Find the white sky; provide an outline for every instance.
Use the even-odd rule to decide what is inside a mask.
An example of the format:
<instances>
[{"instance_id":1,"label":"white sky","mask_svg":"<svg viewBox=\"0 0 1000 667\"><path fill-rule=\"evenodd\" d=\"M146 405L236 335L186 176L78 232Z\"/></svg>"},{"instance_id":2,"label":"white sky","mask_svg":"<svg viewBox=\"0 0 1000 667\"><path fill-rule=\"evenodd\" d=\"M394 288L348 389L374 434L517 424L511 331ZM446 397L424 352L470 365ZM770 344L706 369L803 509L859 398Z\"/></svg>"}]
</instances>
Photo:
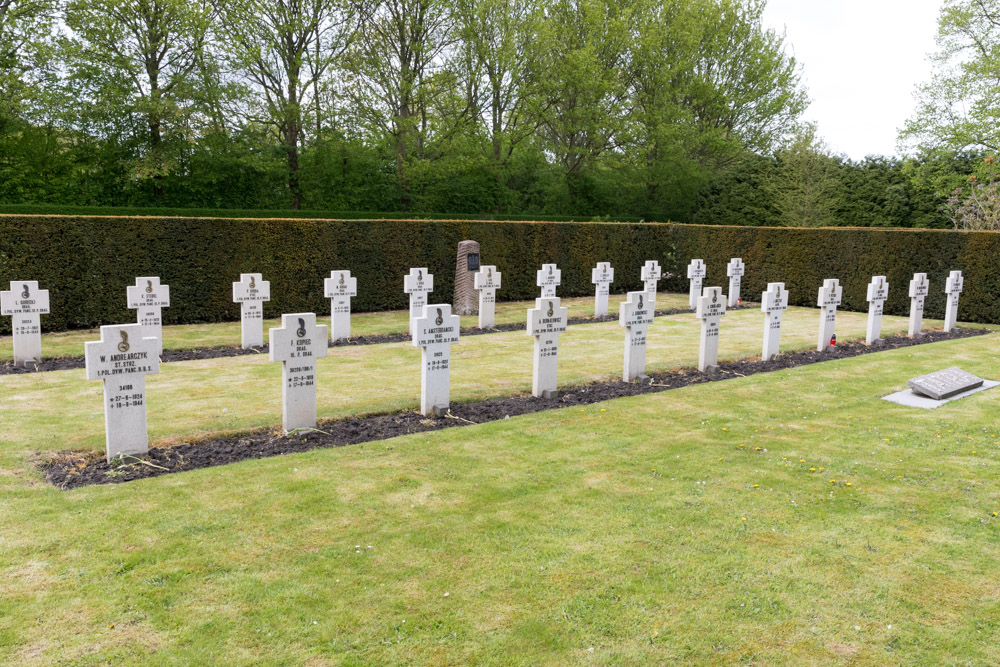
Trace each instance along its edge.
<instances>
[{"instance_id":1,"label":"white sky","mask_svg":"<svg viewBox=\"0 0 1000 667\"><path fill-rule=\"evenodd\" d=\"M803 119L817 122L818 132L833 152L845 154L854 159L861 159L869 154L896 155L897 128L901 128L915 107L913 93L917 84L929 80L931 68L926 56L935 50L938 11L944 0L768 0L764 15L764 23L786 34L786 42L802 67L803 79L812 102Z\"/></svg>"}]
</instances>

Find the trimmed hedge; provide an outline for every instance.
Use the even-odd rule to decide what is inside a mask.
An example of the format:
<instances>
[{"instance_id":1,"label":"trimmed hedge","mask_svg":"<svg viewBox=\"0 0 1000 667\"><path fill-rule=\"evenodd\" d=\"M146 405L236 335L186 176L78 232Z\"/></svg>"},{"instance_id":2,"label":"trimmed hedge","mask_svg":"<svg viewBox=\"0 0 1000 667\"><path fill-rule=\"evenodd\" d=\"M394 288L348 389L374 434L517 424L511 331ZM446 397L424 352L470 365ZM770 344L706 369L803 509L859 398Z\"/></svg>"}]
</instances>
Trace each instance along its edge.
<instances>
[{"instance_id":1,"label":"trimmed hedge","mask_svg":"<svg viewBox=\"0 0 1000 667\"><path fill-rule=\"evenodd\" d=\"M872 275L886 275L891 286L885 312L900 315L908 314L908 283L914 272L927 272L932 283L925 309L927 317L944 317L944 279L950 269L962 269L966 280L958 314L961 320L1000 324L1000 233L838 228L815 229L703 226L663 223L615 223L385 220L350 220L34 216L0 216L0 286L14 279L38 280L41 287L50 290L51 314L42 318L43 330L52 331L134 321L135 313L126 308L125 289L140 275L157 275L171 287L171 306L162 313L167 324L231 321L239 318L239 306L231 302L231 284L243 272L261 272L271 283L272 300L264 307L267 318L286 312L329 314L329 301L323 297L323 280L332 270L349 269L358 279L358 296L352 301L355 312L406 308L407 298L402 291L403 275L413 266L427 266L436 278L432 300L452 302L456 243L469 238L480 242L483 264L496 264L503 275L502 301L535 298L535 271L545 262L556 262L562 270L564 296L591 295L590 270L599 261L610 261L616 270L615 292L640 289L639 270L645 259L658 259L668 275L666 288L687 292L686 265L693 256L706 260L708 285L729 286L724 269L730 257L742 256L746 265L742 295L755 302L769 281L785 281L793 305L814 306L823 278L838 277L844 287L843 309L866 311L865 290ZM0 333L10 333L10 318L0 318Z\"/></svg>"}]
</instances>

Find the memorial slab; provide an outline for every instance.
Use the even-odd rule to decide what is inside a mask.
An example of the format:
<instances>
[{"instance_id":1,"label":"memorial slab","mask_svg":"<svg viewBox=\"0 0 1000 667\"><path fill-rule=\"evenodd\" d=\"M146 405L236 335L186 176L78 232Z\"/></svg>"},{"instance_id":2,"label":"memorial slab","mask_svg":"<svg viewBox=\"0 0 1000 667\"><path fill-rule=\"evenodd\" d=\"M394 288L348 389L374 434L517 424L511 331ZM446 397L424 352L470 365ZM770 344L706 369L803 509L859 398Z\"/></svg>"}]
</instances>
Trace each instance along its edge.
<instances>
[{"instance_id":1,"label":"memorial slab","mask_svg":"<svg viewBox=\"0 0 1000 667\"><path fill-rule=\"evenodd\" d=\"M50 313L49 291L39 289L37 281L10 281L9 291L0 291L0 315L12 317L13 363L17 366L28 366L42 361L42 349L40 315Z\"/></svg>"},{"instance_id":2,"label":"memorial slab","mask_svg":"<svg viewBox=\"0 0 1000 667\"><path fill-rule=\"evenodd\" d=\"M605 317L608 313L608 299L610 291L610 286L614 279L614 271L609 262L598 262L597 266L592 269L592 282L595 286L594 317Z\"/></svg>"},{"instance_id":3,"label":"memorial slab","mask_svg":"<svg viewBox=\"0 0 1000 667\"><path fill-rule=\"evenodd\" d=\"M350 338L351 332L351 299L357 295L357 278L351 276L350 271L343 270L339 271L331 271L330 277L324 279L324 295L331 300L331 317L330 336L332 341L346 340Z\"/></svg>"},{"instance_id":4,"label":"memorial slab","mask_svg":"<svg viewBox=\"0 0 1000 667\"><path fill-rule=\"evenodd\" d=\"M869 306L866 334L866 345L881 344L881 329L884 304L888 296L889 285L885 276L874 276L867 288L867 299Z\"/></svg>"},{"instance_id":5,"label":"memorial slab","mask_svg":"<svg viewBox=\"0 0 1000 667\"><path fill-rule=\"evenodd\" d=\"M496 292L501 287L502 281L501 274L494 265L482 265L474 275L474 286L479 295L478 322L478 329L490 329L495 327Z\"/></svg>"},{"instance_id":6,"label":"memorial slab","mask_svg":"<svg viewBox=\"0 0 1000 667\"><path fill-rule=\"evenodd\" d=\"M644 290L647 294L648 305L651 311L655 312L656 295L658 290L658 282L662 275L662 271L660 266L656 260L647 260L641 269L640 278L644 285Z\"/></svg>"},{"instance_id":7,"label":"memorial slab","mask_svg":"<svg viewBox=\"0 0 1000 667\"><path fill-rule=\"evenodd\" d=\"M264 345L263 326L264 313L262 304L270 300L270 282L262 279L262 273L242 273L238 282L232 283L233 295L233 302L241 304L241 348L248 349L254 347L260 347Z\"/></svg>"},{"instance_id":8,"label":"memorial slab","mask_svg":"<svg viewBox=\"0 0 1000 667\"><path fill-rule=\"evenodd\" d=\"M554 264L543 264L541 269L536 272L536 285L541 288L541 295L543 298L548 297L555 297L557 288L561 283L561 270Z\"/></svg>"},{"instance_id":9,"label":"memorial slab","mask_svg":"<svg viewBox=\"0 0 1000 667\"><path fill-rule=\"evenodd\" d=\"M820 309L820 315L817 351L824 352L830 350L835 344L834 338L837 307L841 304L842 290L838 279L825 279L823 285L819 290L817 303Z\"/></svg>"},{"instance_id":10,"label":"memorial slab","mask_svg":"<svg viewBox=\"0 0 1000 667\"><path fill-rule=\"evenodd\" d=\"M409 294L409 308L410 332L413 333L413 320L423 316L424 308L427 304L429 295L433 290L433 275L429 273L426 267L411 268L408 274L404 276L404 293Z\"/></svg>"},{"instance_id":11,"label":"memorial slab","mask_svg":"<svg viewBox=\"0 0 1000 667\"><path fill-rule=\"evenodd\" d=\"M926 273L915 273L909 284L909 296L911 301L909 317L908 337L913 338L922 337L922 318L925 298L929 293L929 283Z\"/></svg>"},{"instance_id":12,"label":"memorial slab","mask_svg":"<svg viewBox=\"0 0 1000 667\"><path fill-rule=\"evenodd\" d=\"M653 305L648 292L641 291L627 293L627 299L620 304L619 323L625 330L623 376L623 380L627 382L638 380L642 381L647 378L645 373L648 325L653 321L654 314Z\"/></svg>"},{"instance_id":13,"label":"memorial slab","mask_svg":"<svg viewBox=\"0 0 1000 667\"><path fill-rule=\"evenodd\" d=\"M689 306L692 310L696 310L698 302L702 294L702 289L703 281L706 275L706 268L702 259L693 259L687 267L687 276L690 282L689 291Z\"/></svg>"},{"instance_id":14,"label":"memorial slab","mask_svg":"<svg viewBox=\"0 0 1000 667\"><path fill-rule=\"evenodd\" d=\"M424 313L413 321L412 345L421 349L421 388L420 413L425 416L441 416L448 412L450 404L450 354L451 346L459 342L460 330L460 316L452 314L450 304L425 305Z\"/></svg>"},{"instance_id":15,"label":"memorial slab","mask_svg":"<svg viewBox=\"0 0 1000 667\"><path fill-rule=\"evenodd\" d=\"M568 309L560 306L560 299L556 297L536 298L534 309L528 309L527 326L527 334L534 337L533 360L533 373L532 392L535 397L554 398L557 394L557 380L559 336L566 331L568 322Z\"/></svg>"},{"instance_id":16,"label":"memorial slab","mask_svg":"<svg viewBox=\"0 0 1000 667\"><path fill-rule=\"evenodd\" d=\"M742 277L745 271L745 267L742 258L737 257L731 259L727 266L727 275L729 279L728 306L733 307L741 304L741 299L740 294Z\"/></svg>"},{"instance_id":17,"label":"memorial slab","mask_svg":"<svg viewBox=\"0 0 1000 667\"><path fill-rule=\"evenodd\" d=\"M916 393L937 400L942 400L976 388L983 384L984 380L964 371L956 366L950 368L914 378L908 381L907 385Z\"/></svg>"},{"instance_id":18,"label":"memorial slab","mask_svg":"<svg viewBox=\"0 0 1000 667\"><path fill-rule=\"evenodd\" d=\"M137 311L137 321L143 328L143 337L155 337L158 341L158 354L162 354L162 308L170 306L170 297L169 286L161 284L159 277L137 277L135 285L127 287L127 307Z\"/></svg>"},{"instance_id":19,"label":"memorial slab","mask_svg":"<svg viewBox=\"0 0 1000 667\"><path fill-rule=\"evenodd\" d=\"M785 288L784 283L768 283L767 289L762 293L761 310L765 315L762 351L762 360L767 361L773 360L779 355L781 330L783 315L788 307L788 292Z\"/></svg>"},{"instance_id":20,"label":"memorial slab","mask_svg":"<svg viewBox=\"0 0 1000 667\"><path fill-rule=\"evenodd\" d=\"M282 400L283 428L286 433L298 429L315 428L317 420L316 379L316 359L328 355L327 327L316 323L316 313L282 314L282 327L269 329L269 361L282 363Z\"/></svg>"},{"instance_id":21,"label":"memorial slab","mask_svg":"<svg viewBox=\"0 0 1000 667\"><path fill-rule=\"evenodd\" d=\"M945 292L947 296L944 327L943 330L947 333L955 329L957 325L959 298L964 286L964 280L961 271L951 271L947 280Z\"/></svg>"},{"instance_id":22,"label":"memorial slab","mask_svg":"<svg viewBox=\"0 0 1000 667\"><path fill-rule=\"evenodd\" d=\"M721 318L726 314L726 298L721 292L721 287L708 287L703 289L703 295L698 299L696 311L696 315L701 321L698 370L702 372L711 372L718 368L718 348Z\"/></svg>"}]
</instances>

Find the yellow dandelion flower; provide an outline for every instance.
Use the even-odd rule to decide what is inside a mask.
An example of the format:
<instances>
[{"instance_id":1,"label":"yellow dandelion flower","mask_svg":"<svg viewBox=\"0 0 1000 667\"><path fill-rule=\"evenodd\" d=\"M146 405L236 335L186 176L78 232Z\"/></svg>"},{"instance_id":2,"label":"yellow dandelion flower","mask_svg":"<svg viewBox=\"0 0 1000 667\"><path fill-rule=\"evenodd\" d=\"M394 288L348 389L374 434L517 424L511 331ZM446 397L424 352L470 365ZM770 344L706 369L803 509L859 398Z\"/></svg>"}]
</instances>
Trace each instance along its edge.
<instances>
[{"instance_id":1,"label":"yellow dandelion flower","mask_svg":"<svg viewBox=\"0 0 1000 667\"><path fill-rule=\"evenodd\" d=\"M835 484L835 480L833 479L832 479L828 481L832 484Z\"/></svg>"},{"instance_id":2,"label":"yellow dandelion flower","mask_svg":"<svg viewBox=\"0 0 1000 667\"><path fill-rule=\"evenodd\" d=\"M849 487L852 486L852 483L848 482L846 482L845 485Z\"/></svg>"},{"instance_id":3,"label":"yellow dandelion flower","mask_svg":"<svg viewBox=\"0 0 1000 667\"><path fill-rule=\"evenodd\" d=\"M800 463L805 463L805 460L804 459L800 459Z\"/></svg>"},{"instance_id":4,"label":"yellow dandelion flower","mask_svg":"<svg viewBox=\"0 0 1000 667\"><path fill-rule=\"evenodd\" d=\"M740 444L739 447L742 448L744 447L744 444Z\"/></svg>"},{"instance_id":5,"label":"yellow dandelion flower","mask_svg":"<svg viewBox=\"0 0 1000 667\"><path fill-rule=\"evenodd\" d=\"M746 517L742 517L741 520L741 521L745 521L747 520Z\"/></svg>"},{"instance_id":6,"label":"yellow dandelion flower","mask_svg":"<svg viewBox=\"0 0 1000 667\"><path fill-rule=\"evenodd\" d=\"M728 431L728 428L724 427L721 429L724 431Z\"/></svg>"},{"instance_id":7,"label":"yellow dandelion flower","mask_svg":"<svg viewBox=\"0 0 1000 667\"><path fill-rule=\"evenodd\" d=\"M821 467L819 469L820 473L821 472L825 470L825 468Z\"/></svg>"},{"instance_id":8,"label":"yellow dandelion flower","mask_svg":"<svg viewBox=\"0 0 1000 667\"><path fill-rule=\"evenodd\" d=\"M758 488L759 486L758 484L754 484L753 487L754 488Z\"/></svg>"},{"instance_id":9,"label":"yellow dandelion flower","mask_svg":"<svg viewBox=\"0 0 1000 667\"><path fill-rule=\"evenodd\" d=\"M991 514L995 517L999 516L998 515L998 513L996 512L994 512Z\"/></svg>"},{"instance_id":10,"label":"yellow dandelion flower","mask_svg":"<svg viewBox=\"0 0 1000 667\"><path fill-rule=\"evenodd\" d=\"M811 472L815 472L816 470L816 468L810 468L809 471Z\"/></svg>"}]
</instances>

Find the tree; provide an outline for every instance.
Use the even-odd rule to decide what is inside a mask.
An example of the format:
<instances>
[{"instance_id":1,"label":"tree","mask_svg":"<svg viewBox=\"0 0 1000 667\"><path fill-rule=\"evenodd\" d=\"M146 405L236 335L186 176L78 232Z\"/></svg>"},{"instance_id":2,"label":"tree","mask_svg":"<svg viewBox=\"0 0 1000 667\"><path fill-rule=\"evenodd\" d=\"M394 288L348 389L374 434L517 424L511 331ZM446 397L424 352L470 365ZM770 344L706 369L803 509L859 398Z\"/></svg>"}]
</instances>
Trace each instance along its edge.
<instances>
[{"instance_id":1,"label":"tree","mask_svg":"<svg viewBox=\"0 0 1000 667\"><path fill-rule=\"evenodd\" d=\"M830 156L824 143L815 135L816 127L807 123L787 148L776 153L776 168L765 187L778 214L777 222L783 226L800 227L834 226L836 220L834 215L838 205L840 184L837 171L838 165L836 158Z\"/></svg>"}]
</instances>

